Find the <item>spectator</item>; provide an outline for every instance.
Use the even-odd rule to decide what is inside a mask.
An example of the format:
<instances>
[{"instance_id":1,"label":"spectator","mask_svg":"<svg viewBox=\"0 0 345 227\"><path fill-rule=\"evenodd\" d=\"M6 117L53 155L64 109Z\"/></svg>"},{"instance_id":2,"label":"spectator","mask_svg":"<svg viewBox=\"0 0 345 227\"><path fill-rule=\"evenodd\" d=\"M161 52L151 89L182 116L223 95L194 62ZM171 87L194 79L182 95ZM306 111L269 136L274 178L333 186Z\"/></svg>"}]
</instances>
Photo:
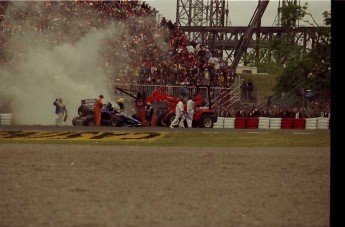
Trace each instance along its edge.
<instances>
[{"instance_id":1,"label":"spectator","mask_svg":"<svg viewBox=\"0 0 345 227\"><path fill-rule=\"evenodd\" d=\"M272 97L270 96L269 95L266 99L266 107L270 109L272 104Z\"/></svg>"},{"instance_id":2,"label":"spectator","mask_svg":"<svg viewBox=\"0 0 345 227\"><path fill-rule=\"evenodd\" d=\"M219 114L219 117L225 117L226 113L226 111L225 107L222 107L222 108Z\"/></svg>"},{"instance_id":3,"label":"spectator","mask_svg":"<svg viewBox=\"0 0 345 227\"><path fill-rule=\"evenodd\" d=\"M162 17L162 19L160 23L160 26L163 27L167 26L166 18L164 17Z\"/></svg>"},{"instance_id":4,"label":"spectator","mask_svg":"<svg viewBox=\"0 0 345 227\"><path fill-rule=\"evenodd\" d=\"M142 100L142 102L145 102L146 100L146 93L147 92L143 91L141 96Z\"/></svg>"},{"instance_id":5,"label":"spectator","mask_svg":"<svg viewBox=\"0 0 345 227\"><path fill-rule=\"evenodd\" d=\"M181 89L180 94L182 97L186 97L188 95L189 91L187 87L185 86L184 85Z\"/></svg>"},{"instance_id":6,"label":"spectator","mask_svg":"<svg viewBox=\"0 0 345 227\"><path fill-rule=\"evenodd\" d=\"M142 95L140 91L138 91L136 97L136 101L142 101Z\"/></svg>"},{"instance_id":7,"label":"spectator","mask_svg":"<svg viewBox=\"0 0 345 227\"><path fill-rule=\"evenodd\" d=\"M237 111L235 116L238 117L246 117L247 115L245 109L242 107L241 109Z\"/></svg>"},{"instance_id":8,"label":"spectator","mask_svg":"<svg viewBox=\"0 0 345 227\"><path fill-rule=\"evenodd\" d=\"M243 78L242 83L240 87L241 91L241 100L243 101L247 101L247 84Z\"/></svg>"},{"instance_id":9,"label":"spectator","mask_svg":"<svg viewBox=\"0 0 345 227\"><path fill-rule=\"evenodd\" d=\"M252 101L253 99L252 93L254 88L253 82L249 79L248 82L247 87L248 95L247 93L248 97L248 101Z\"/></svg>"},{"instance_id":10,"label":"spectator","mask_svg":"<svg viewBox=\"0 0 345 227\"><path fill-rule=\"evenodd\" d=\"M250 114L250 117L260 117L260 111L258 109L258 107L257 109L254 105Z\"/></svg>"},{"instance_id":11,"label":"spectator","mask_svg":"<svg viewBox=\"0 0 345 227\"><path fill-rule=\"evenodd\" d=\"M329 110L330 108L329 107L325 107L320 113L320 117L324 117L329 118L331 117L331 114Z\"/></svg>"},{"instance_id":12,"label":"spectator","mask_svg":"<svg viewBox=\"0 0 345 227\"><path fill-rule=\"evenodd\" d=\"M261 110L260 115L262 117L271 117L271 116L270 112L268 108Z\"/></svg>"}]
</instances>

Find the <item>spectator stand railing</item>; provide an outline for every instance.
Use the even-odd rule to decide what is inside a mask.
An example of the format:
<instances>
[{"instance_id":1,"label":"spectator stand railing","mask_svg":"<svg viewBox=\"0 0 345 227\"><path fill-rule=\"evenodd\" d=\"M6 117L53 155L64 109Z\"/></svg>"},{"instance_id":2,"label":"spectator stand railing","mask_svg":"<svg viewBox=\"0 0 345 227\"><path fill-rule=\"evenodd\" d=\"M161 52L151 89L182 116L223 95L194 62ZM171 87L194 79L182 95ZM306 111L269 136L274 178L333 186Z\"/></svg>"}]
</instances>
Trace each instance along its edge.
<instances>
[{"instance_id":1,"label":"spectator stand railing","mask_svg":"<svg viewBox=\"0 0 345 227\"><path fill-rule=\"evenodd\" d=\"M295 104L300 100L300 97L296 95L296 91L297 93L298 89L301 89L304 83L305 82L300 82L302 83L297 84L294 88L287 92L283 93L275 93L272 97L271 102L271 106L287 107L291 107ZM261 105L259 106L266 106L266 100L262 100L259 104Z\"/></svg>"},{"instance_id":2,"label":"spectator stand railing","mask_svg":"<svg viewBox=\"0 0 345 227\"><path fill-rule=\"evenodd\" d=\"M221 88L221 92L220 95L217 96L212 99L212 103L217 103L218 108L220 109L224 107L227 108L231 106L240 101L240 91L239 86L235 86L235 84L233 84L233 85L227 88Z\"/></svg>"}]
</instances>

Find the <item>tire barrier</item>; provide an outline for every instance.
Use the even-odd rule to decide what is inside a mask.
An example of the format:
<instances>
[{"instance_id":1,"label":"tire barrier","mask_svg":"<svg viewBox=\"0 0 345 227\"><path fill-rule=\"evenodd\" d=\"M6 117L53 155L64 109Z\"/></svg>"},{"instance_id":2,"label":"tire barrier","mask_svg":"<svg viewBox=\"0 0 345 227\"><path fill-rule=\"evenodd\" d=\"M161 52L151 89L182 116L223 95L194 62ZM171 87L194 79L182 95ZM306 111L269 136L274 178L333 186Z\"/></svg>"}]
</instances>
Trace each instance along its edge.
<instances>
[{"instance_id":1,"label":"tire barrier","mask_svg":"<svg viewBox=\"0 0 345 227\"><path fill-rule=\"evenodd\" d=\"M293 129L305 129L305 125L306 121L304 118L296 118L294 119L293 120Z\"/></svg>"},{"instance_id":2,"label":"tire barrier","mask_svg":"<svg viewBox=\"0 0 345 227\"><path fill-rule=\"evenodd\" d=\"M329 123L330 119L326 117L318 117L317 124L317 129L329 129Z\"/></svg>"},{"instance_id":3,"label":"tire barrier","mask_svg":"<svg viewBox=\"0 0 345 227\"><path fill-rule=\"evenodd\" d=\"M270 127L268 128L273 129L281 129L281 124L282 118L270 118Z\"/></svg>"},{"instance_id":4,"label":"tire barrier","mask_svg":"<svg viewBox=\"0 0 345 227\"><path fill-rule=\"evenodd\" d=\"M316 118L280 118L258 117L229 117L231 118L225 117L218 117L218 121L215 123L213 128L217 128L240 129L310 129L314 130L319 129L329 129L329 118L322 117Z\"/></svg>"},{"instance_id":5,"label":"tire barrier","mask_svg":"<svg viewBox=\"0 0 345 227\"><path fill-rule=\"evenodd\" d=\"M235 118L224 118L224 128L229 128L234 129L235 127Z\"/></svg>"},{"instance_id":6,"label":"tire barrier","mask_svg":"<svg viewBox=\"0 0 345 227\"><path fill-rule=\"evenodd\" d=\"M248 129L256 129L258 128L259 118L257 117L250 117L252 118L247 118L247 122L246 122L247 124L246 125Z\"/></svg>"},{"instance_id":7,"label":"tire barrier","mask_svg":"<svg viewBox=\"0 0 345 227\"><path fill-rule=\"evenodd\" d=\"M0 114L0 125L11 125L12 123L12 114Z\"/></svg>"},{"instance_id":8,"label":"tire barrier","mask_svg":"<svg viewBox=\"0 0 345 227\"><path fill-rule=\"evenodd\" d=\"M305 121L306 121L305 124L305 129L316 130L317 128L318 119L316 118L306 118Z\"/></svg>"},{"instance_id":9,"label":"tire barrier","mask_svg":"<svg viewBox=\"0 0 345 227\"><path fill-rule=\"evenodd\" d=\"M294 119L292 118L282 118L281 123L281 129L293 129L293 125Z\"/></svg>"},{"instance_id":10,"label":"tire barrier","mask_svg":"<svg viewBox=\"0 0 345 227\"><path fill-rule=\"evenodd\" d=\"M259 117L258 129L269 129L270 127L270 118L266 117Z\"/></svg>"},{"instance_id":11,"label":"tire barrier","mask_svg":"<svg viewBox=\"0 0 345 227\"><path fill-rule=\"evenodd\" d=\"M311 118L280 118L258 117L248 117L250 118L242 117L218 117L217 123L214 123L213 128L243 129L296 129L305 129L309 130L324 129L330 129L330 118L325 117ZM0 125L9 125L13 124L13 119L12 114L5 113L0 115ZM156 119L152 119L152 122L156 121Z\"/></svg>"},{"instance_id":12,"label":"tire barrier","mask_svg":"<svg viewBox=\"0 0 345 227\"><path fill-rule=\"evenodd\" d=\"M246 124L247 118L243 117L238 117L236 118L235 119L235 128L238 129L244 129L246 128Z\"/></svg>"},{"instance_id":13,"label":"tire barrier","mask_svg":"<svg viewBox=\"0 0 345 227\"><path fill-rule=\"evenodd\" d=\"M226 118L222 117L218 117L217 121L218 122L214 123L213 128L224 128L224 119Z\"/></svg>"}]
</instances>

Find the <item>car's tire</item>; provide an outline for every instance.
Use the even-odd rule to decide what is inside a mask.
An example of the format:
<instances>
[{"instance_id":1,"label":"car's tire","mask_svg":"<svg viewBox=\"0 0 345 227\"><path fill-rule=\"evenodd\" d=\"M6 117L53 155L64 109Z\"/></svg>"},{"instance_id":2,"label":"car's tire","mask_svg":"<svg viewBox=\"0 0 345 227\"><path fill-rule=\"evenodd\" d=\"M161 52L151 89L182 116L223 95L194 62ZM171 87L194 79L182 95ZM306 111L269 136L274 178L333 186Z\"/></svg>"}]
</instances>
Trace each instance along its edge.
<instances>
[{"instance_id":1,"label":"car's tire","mask_svg":"<svg viewBox=\"0 0 345 227\"><path fill-rule=\"evenodd\" d=\"M90 116L82 117L82 125L85 126L94 126L96 125L95 120L93 115L88 115Z\"/></svg>"},{"instance_id":2,"label":"car's tire","mask_svg":"<svg viewBox=\"0 0 345 227\"><path fill-rule=\"evenodd\" d=\"M156 126L157 124L157 126L161 126L166 127L167 125L164 119L164 115L162 115L158 117L157 120Z\"/></svg>"},{"instance_id":3,"label":"car's tire","mask_svg":"<svg viewBox=\"0 0 345 227\"><path fill-rule=\"evenodd\" d=\"M96 124L94 120L92 118L90 121L89 119L86 123L85 121L86 126L95 126Z\"/></svg>"},{"instance_id":4,"label":"car's tire","mask_svg":"<svg viewBox=\"0 0 345 227\"><path fill-rule=\"evenodd\" d=\"M206 115L208 114L204 115L203 115L200 120L199 124L201 128L213 128L213 121L211 117L209 116L211 115Z\"/></svg>"},{"instance_id":5,"label":"car's tire","mask_svg":"<svg viewBox=\"0 0 345 227\"><path fill-rule=\"evenodd\" d=\"M122 123L122 121L120 117L116 116L112 116L111 119L111 126L116 127L120 127Z\"/></svg>"},{"instance_id":6,"label":"car's tire","mask_svg":"<svg viewBox=\"0 0 345 227\"><path fill-rule=\"evenodd\" d=\"M78 110L78 114L81 118L82 117L89 115L91 113L91 109L90 111L89 107L82 105L80 106L79 106Z\"/></svg>"},{"instance_id":7,"label":"car's tire","mask_svg":"<svg viewBox=\"0 0 345 227\"><path fill-rule=\"evenodd\" d=\"M76 118L75 116L72 120L72 125L75 126L81 126L82 124L82 117L78 116Z\"/></svg>"}]
</instances>

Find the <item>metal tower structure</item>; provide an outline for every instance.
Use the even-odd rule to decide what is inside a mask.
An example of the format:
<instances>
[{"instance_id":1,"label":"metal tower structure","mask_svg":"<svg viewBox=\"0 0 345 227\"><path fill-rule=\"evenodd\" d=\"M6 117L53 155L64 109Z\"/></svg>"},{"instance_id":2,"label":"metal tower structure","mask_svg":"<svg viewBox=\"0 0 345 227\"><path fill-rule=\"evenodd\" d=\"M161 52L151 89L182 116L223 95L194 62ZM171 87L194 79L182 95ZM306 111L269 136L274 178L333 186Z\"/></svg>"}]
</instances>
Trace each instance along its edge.
<instances>
[{"instance_id":1,"label":"metal tower structure","mask_svg":"<svg viewBox=\"0 0 345 227\"><path fill-rule=\"evenodd\" d=\"M219 58L222 61L230 64L232 68L236 68L241 58L250 48L255 49L256 54L258 55L260 47L267 45L273 39L280 36L284 33L294 33L295 37L292 44L301 45L306 50L313 47L316 35L316 27L299 27L297 19L292 26L287 26L282 19L284 17L282 8L289 4L293 4L297 5L297 0L279 0L278 15L278 22L272 27L261 27L261 19L270 0L258 0L258 4L248 26L233 26L230 21L229 12L229 8L232 2L228 0L177 0L176 24L180 30L188 34L189 38L197 39L203 46L207 46L214 56Z\"/></svg>"},{"instance_id":2,"label":"metal tower structure","mask_svg":"<svg viewBox=\"0 0 345 227\"><path fill-rule=\"evenodd\" d=\"M188 30L190 29L183 30L188 33L188 37L197 40L199 40L202 45L208 46L211 52L215 54L217 52L217 48L213 45L218 41L224 40L224 33L215 32L207 31L207 28L214 27L228 27L232 25L229 19L228 1L221 0L210 0L206 1L202 0L177 0L177 8L176 21L179 28L190 28L192 27L197 28L201 28L196 30Z\"/></svg>"}]
</instances>

